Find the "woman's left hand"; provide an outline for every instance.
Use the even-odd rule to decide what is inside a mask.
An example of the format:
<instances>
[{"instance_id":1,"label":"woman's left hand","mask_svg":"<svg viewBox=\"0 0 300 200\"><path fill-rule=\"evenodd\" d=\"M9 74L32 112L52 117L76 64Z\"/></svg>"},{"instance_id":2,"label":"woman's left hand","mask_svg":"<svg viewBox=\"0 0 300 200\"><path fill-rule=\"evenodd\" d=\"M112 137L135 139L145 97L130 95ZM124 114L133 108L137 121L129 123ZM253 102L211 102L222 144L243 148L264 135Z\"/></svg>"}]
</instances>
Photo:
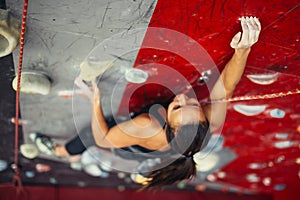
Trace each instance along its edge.
<instances>
[{"instance_id":1,"label":"woman's left hand","mask_svg":"<svg viewBox=\"0 0 300 200\"><path fill-rule=\"evenodd\" d=\"M100 91L97 85L96 80L95 78L93 81L92 79L92 91L93 93L91 97L91 103L95 106L100 106Z\"/></svg>"},{"instance_id":2,"label":"woman's left hand","mask_svg":"<svg viewBox=\"0 0 300 200\"><path fill-rule=\"evenodd\" d=\"M81 76L78 76L75 80L74 82L77 87L80 88L83 93L89 98L91 98L93 92L92 91L90 87L82 80Z\"/></svg>"},{"instance_id":3,"label":"woman's left hand","mask_svg":"<svg viewBox=\"0 0 300 200\"><path fill-rule=\"evenodd\" d=\"M100 91L97 85L96 80L97 79L92 80L92 87L89 86L84 82L80 76L78 76L75 80L75 82L74 82L84 93L90 100L93 105L97 104L100 105Z\"/></svg>"},{"instance_id":4,"label":"woman's left hand","mask_svg":"<svg viewBox=\"0 0 300 200\"><path fill-rule=\"evenodd\" d=\"M230 44L231 47L237 50L242 49L248 49L254 44L258 41L259 36L261 29L261 25L258 18L254 17L243 17L239 20L241 20L242 32L238 32L233 38Z\"/></svg>"}]
</instances>

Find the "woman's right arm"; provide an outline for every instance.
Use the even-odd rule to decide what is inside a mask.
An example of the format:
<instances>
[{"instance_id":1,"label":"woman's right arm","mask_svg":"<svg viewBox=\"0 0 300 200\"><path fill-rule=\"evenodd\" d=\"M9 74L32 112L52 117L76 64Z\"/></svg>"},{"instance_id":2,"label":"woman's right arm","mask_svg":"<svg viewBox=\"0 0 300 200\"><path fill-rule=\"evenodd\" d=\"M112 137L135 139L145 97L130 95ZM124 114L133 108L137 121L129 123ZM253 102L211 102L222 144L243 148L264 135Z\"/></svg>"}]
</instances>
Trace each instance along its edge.
<instances>
[{"instance_id":1,"label":"woman's right arm","mask_svg":"<svg viewBox=\"0 0 300 200\"><path fill-rule=\"evenodd\" d=\"M233 38L230 45L235 51L232 57L223 70L219 78L210 93L209 100L218 100L227 98L231 97L235 89L241 78L245 68L248 56L251 50L251 46L257 42L261 29L260 21L256 18L250 17L244 18L243 16L241 19L242 32L237 33ZM221 127L225 120L227 105L228 107L228 102L223 103L217 103L209 104L204 107L204 112L210 123L211 127L211 131L217 130L220 126Z\"/></svg>"}]
</instances>

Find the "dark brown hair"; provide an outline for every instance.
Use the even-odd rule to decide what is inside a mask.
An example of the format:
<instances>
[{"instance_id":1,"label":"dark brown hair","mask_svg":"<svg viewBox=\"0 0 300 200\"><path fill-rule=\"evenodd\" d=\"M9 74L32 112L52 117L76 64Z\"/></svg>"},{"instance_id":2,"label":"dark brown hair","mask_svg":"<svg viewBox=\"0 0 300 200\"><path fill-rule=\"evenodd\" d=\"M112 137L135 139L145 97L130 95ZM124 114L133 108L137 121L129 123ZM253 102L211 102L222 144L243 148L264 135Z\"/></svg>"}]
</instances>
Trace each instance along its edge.
<instances>
[{"instance_id":1,"label":"dark brown hair","mask_svg":"<svg viewBox=\"0 0 300 200\"><path fill-rule=\"evenodd\" d=\"M172 141L168 141L170 142L171 149L181 155L176 160L172 162L172 158L163 159L159 166L155 166L156 170L152 171L145 177L150 179L147 184L143 189L157 189L163 186L172 184L181 180L190 179L196 175L196 164L193 159L193 155L201 150L207 143L210 137L209 125L207 121L206 123L201 123L189 124L180 126L175 136L175 129L168 125L167 124L166 131L167 136L171 134Z\"/></svg>"}]
</instances>

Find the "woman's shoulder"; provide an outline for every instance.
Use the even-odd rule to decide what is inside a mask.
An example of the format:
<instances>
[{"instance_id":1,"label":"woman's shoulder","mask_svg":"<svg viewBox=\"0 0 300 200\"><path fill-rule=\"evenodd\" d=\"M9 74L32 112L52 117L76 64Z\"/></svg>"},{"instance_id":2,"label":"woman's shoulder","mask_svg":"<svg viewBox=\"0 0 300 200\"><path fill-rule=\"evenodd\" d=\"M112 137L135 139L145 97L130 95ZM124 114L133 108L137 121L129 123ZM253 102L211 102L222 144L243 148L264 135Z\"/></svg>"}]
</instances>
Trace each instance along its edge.
<instances>
[{"instance_id":1,"label":"woman's shoulder","mask_svg":"<svg viewBox=\"0 0 300 200\"><path fill-rule=\"evenodd\" d=\"M153 150L157 150L163 147L167 144L166 136L165 135L165 131L158 120L153 116L149 114L140 114L133 119L134 126L136 127L134 132L136 137L140 137L140 141L138 145Z\"/></svg>"},{"instance_id":2,"label":"woman's shoulder","mask_svg":"<svg viewBox=\"0 0 300 200\"><path fill-rule=\"evenodd\" d=\"M156 120L156 117L148 113L144 113L137 116L132 119L133 125L134 126L138 129L142 128L144 129L146 127L150 129L161 129L160 123L159 122L157 118Z\"/></svg>"}]
</instances>

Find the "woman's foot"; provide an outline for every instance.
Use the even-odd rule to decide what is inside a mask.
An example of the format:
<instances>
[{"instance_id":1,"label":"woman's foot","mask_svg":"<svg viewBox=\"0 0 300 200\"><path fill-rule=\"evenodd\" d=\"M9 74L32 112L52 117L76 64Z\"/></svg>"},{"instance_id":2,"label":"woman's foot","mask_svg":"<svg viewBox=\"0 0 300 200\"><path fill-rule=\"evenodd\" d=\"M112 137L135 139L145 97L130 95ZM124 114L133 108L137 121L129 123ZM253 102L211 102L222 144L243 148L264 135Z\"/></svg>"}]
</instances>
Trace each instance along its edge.
<instances>
[{"instance_id":1,"label":"woman's foot","mask_svg":"<svg viewBox=\"0 0 300 200\"><path fill-rule=\"evenodd\" d=\"M38 133L30 133L30 138L36 145L38 147L39 151L48 155L50 155L63 158L63 157L68 158L69 162L77 162L80 160L81 156L82 155L70 155L66 149L64 145L57 145L53 142L51 138L42 134Z\"/></svg>"},{"instance_id":2,"label":"woman's foot","mask_svg":"<svg viewBox=\"0 0 300 200\"><path fill-rule=\"evenodd\" d=\"M56 156L61 157L65 157L70 156L70 155L66 149L65 146L61 145L58 145L54 147L54 152Z\"/></svg>"}]
</instances>

